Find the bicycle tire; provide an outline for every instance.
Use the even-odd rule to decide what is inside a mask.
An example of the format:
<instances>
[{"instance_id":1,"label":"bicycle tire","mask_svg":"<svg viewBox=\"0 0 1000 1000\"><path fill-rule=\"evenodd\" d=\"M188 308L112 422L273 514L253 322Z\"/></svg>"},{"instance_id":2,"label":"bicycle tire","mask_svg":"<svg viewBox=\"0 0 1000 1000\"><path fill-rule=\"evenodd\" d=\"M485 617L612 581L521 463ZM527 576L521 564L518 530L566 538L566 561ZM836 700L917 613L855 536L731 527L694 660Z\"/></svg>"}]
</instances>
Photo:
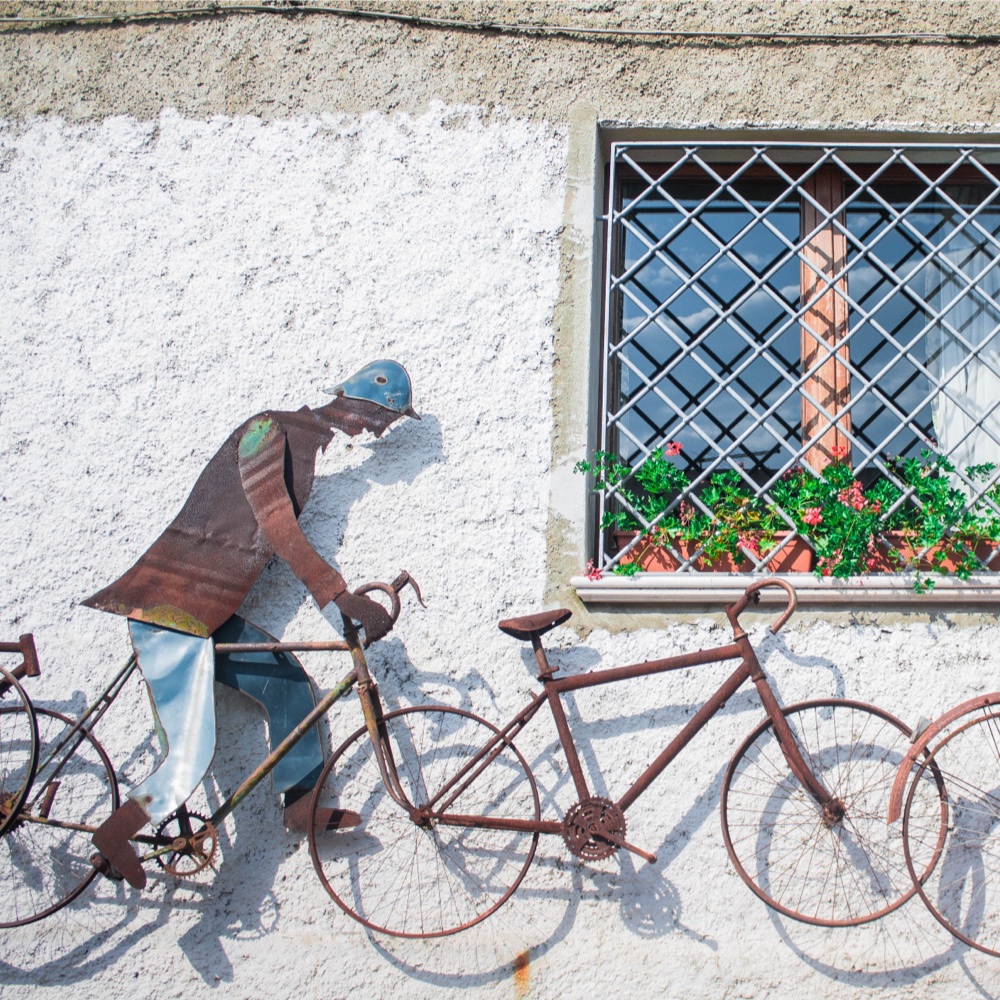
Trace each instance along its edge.
<instances>
[{"instance_id":1,"label":"bicycle tire","mask_svg":"<svg viewBox=\"0 0 1000 1000\"><path fill-rule=\"evenodd\" d=\"M343 911L372 931L407 938L441 937L471 927L496 911L516 890L533 860L539 832L488 829L436 822L421 826L390 796L383 783L367 729L362 727L339 748L321 772L311 803L309 840L314 866L325 889ZM500 730L467 711L438 706L419 706L388 713L383 720L402 790L417 808L430 801ZM450 814L537 821L541 813L537 786L526 761L514 745L504 739L484 765L479 763L463 778L473 778L447 810ZM325 832L316 830L316 811L326 805L360 815L360 825Z\"/></svg>"},{"instance_id":2,"label":"bicycle tire","mask_svg":"<svg viewBox=\"0 0 1000 1000\"><path fill-rule=\"evenodd\" d=\"M976 715L957 727L938 744L916 772L905 802L903 816L903 839L905 859L918 892L933 915L955 938L989 955L1000 957L1000 741L1000 706L990 705L976 711ZM940 769L947 785L951 822L943 856L930 878L919 879L917 871L926 866L925 857L933 849L931 832L914 799L921 773L933 765Z\"/></svg>"},{"instance_id":3,"label":"bicycle tire","mask_svg":"<svg viewBox=\"0 0 1000 1000\"><path fill-rule=\"evenodd\" d=\"M827 927L856 926L882 917L907 901L916 891L894 830L887 825L885 813L892 783L909 745L910 730L902 722L875 706L836 698L799 703L782 710L801 754L826 789L845 807L842 818L825 813L788 767L770 718L759 725L741 745L728 767L722 787L721 812L724 842L738 874L757 896L780 913L802 922ZM947 819L940 814L941 777L935 768L920 784L920 799L931 813L938 805L938 839L943 844Z\"/></svg>"},{"instance_id":4,"label":"bicycle tire","mask_svg":"<svg viewBox=\"0 0 1000 1000\"><path fill-rule=\"evenodd\" d=\"M62 751L53 757L52 750L73 726L75 721L57 711L35 707L40 760L31 791L15 821L0 842L0 884L7 886L0 894L0 928L22 927L52 914L76 898L98 874L90 859L94 851L89 837L119 804L118 786L110 760L103 748L90 733L82 731L74 736Z\"/></svg>"},{"instance_id":5,"label":"bicycle tire","mask_svg":"<svg viewBox=\"0 0 1000 1000\"><path fill-rule=\"evenodd\" d=\"M5 670L0 669L0 676L7 687L4 697L13 696L18 704L7 703L0 707L0 791L0 838L4 835L16 820L34 779L38 756L38 733L34 708L29 698L15 677Z\"/></svg>"}]
</instances>

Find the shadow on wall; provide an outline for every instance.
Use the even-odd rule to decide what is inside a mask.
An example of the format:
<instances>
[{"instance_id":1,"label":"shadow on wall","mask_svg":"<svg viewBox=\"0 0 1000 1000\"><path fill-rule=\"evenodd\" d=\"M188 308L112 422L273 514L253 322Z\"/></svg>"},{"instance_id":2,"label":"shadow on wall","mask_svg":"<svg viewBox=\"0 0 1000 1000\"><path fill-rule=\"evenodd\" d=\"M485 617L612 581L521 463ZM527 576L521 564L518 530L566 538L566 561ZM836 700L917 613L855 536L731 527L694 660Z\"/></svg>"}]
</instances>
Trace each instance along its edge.
<instances>
[{"instance_id":1,"label":"shadow on wall","mask_svg":"<svg viewBox=\"0 0 1000 1000\"><path fill-rule=\"evenodd\" d=\"M299 520L304 533L318 553L334 561L341 544L348 513L374 486L410 485L427 468L444 461L444 448L440 422L429 413L418 423L407 421L391 429L358 465L317 475L311 496ZM239 613L275 634L281 635L308 596L287 565L274 557L268 564L248 595ZM397 510L379 510L380 523L390 531L399 531L401 538L420 537L419 530L407 534L395 526L406 519L405 496ZM371 579L385 567L374 567L363 579L348 579L348 586L354 588ZM339 612L331 604L325 615L339 634Z\"/></svg>"},{"instance_id":2,"label":"shadow on wall","mask_svg":"<svg viewBox=\"0 0 1000 1000\"><path fill-rule=\"evenodd\" d=\"M278 798L264 785L219 832L223 863L200 879L178 882L154 868L148 891L141 896L121 884L100 880L79 900L44 923L12 932L32 940L30 969L0 961L4 983L40 983L49 976L78 983L126 959L138 979L146 967L143 946L148 934L169 922L192 969L207 986L238 982L239 941L257 939L294 940L297 933L319 935L318 947L334 946L339 936L367 933L333 906L316 881L302 837L283 833ZM441 987L482 987L518 976L519 989L529 982L531 965L571 935L583 908L599 910L603 921L615 913L625 929L641 941L675 935L707 953L724 953L723 943L683 923L684 898L665 874L683 864L694 834L714 822L726 766L700 772L706 781L683 805L656 813L673 821L655 849L660 860L652 867L625 853L594 866L571 858L558 837L547 837L522 886L497 913L464 933L434 941L411 941L368 935L374 953L414 980ZM958 958L982 996L990 995L977 981L974 960L939 927L919 903L911 903L874 924L831 930L796 923L766 910L779 937L802 959L804 969L862 989L914 983ZM256 708L233 692L219 688L219 751L203 795L206 815L266 749L266 728ZM475 690L494 696L482 674L473 668L460 677L416 669L401 642L390 637L376 649L393 667L379 672L386 710L427 701L427 690L449 685L464 708ZM576 793L548 718L537 721L543 737L533 742L526 731L524 749L539 785L543 817L562 817ZM691 717L697 705L680 702L658 709L653 720L647 712L627 712L614 719L614 739L630 745L645 733L660 747ZM608 765L600 753L607 722L586 720L572 694L564 700L577 747L599 795L615 794L598 776ZM742 731L747 717L756 722L763 713L754 691L741 691L719 713ZM585 646L559 652L560 665L568 673L593 667L597 654ZM351 699L337 707L336 730L353 729L360 721ZM731 892L745 894L747 890L732 877ZM726 856L713 850L721 876ZM534 666L530 652L522 647L526 669ZM828 667L830 663L811 660L796 665Z\"/></svg>"}]
</instances>

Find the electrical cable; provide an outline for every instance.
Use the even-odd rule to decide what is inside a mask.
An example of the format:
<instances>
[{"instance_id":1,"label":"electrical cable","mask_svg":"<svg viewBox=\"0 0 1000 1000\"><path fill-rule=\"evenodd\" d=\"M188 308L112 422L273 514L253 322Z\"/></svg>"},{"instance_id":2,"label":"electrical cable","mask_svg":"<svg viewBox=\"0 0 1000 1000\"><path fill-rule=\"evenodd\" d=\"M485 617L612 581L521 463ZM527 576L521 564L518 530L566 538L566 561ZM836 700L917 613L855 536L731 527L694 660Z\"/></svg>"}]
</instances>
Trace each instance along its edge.
<instances>
[{"instance_id":1,"label":"electrical cable","mask_svg":"<svg viewBox=\"0 0 1000 1000\"><path fill-rule=\"evenodd\" d=\"M111 24L188 17L205 17L240 14L268 14L281 16L322 15L398 22L418 27L506 34L624 38L688 42L697 41L730 43L737 42L794 42L814 44L845 43L919 44L924 43L976 45L997 44L1000 40L999 33L914 32L825 33L784 31L762 32L598 27L445 18L388 11L303 4L282 6L212 3L207 5L114 13L20 16L0 16L0 25L27 25L42 28L59 25Z\"/></svg>"}]
</instances>

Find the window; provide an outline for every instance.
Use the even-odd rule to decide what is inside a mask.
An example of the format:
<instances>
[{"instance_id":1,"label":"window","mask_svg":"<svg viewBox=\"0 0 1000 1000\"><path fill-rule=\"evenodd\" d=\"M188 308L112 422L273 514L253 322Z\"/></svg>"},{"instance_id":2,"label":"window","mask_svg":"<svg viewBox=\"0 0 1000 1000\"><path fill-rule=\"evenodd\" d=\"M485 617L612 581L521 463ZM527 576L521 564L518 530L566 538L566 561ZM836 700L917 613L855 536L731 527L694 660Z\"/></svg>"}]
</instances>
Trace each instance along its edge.
<instances>
[{"instance_id":1,"label":"window","mask_svg":"<svg viewBox=\"0 0 1000 1000\"><path fill-rule=\"evenodd\" d=\"M751 530L740 536L740 554L752 572L771 573L794 542L804 542L833 575L847 575L844 549L824 547L823 529L809 524L821 515L801 498L838 467L856 487L842 499L863 496L876 516L881 564L870 539L866 566L889 568L904 536L933 559L932 545L914 526L938 518L948 539L970 522L1000 528L1000 147L706 143L615 143L610 166L599 450L609 456L598 497L601 526L596 564L606 569L629 565L643 531L671 524L660 540L673 550L680 572L695 569L704 548L679 548L676 525L693 518L710 523L721 482L770 517L770 545L758 545ZM654 505L649 504L650 470L667 455L684 477ZM1000 559L969 545L964 569L1000 568ZM936 485L951 506L942 514L920 480ZM614 526L639 528L639 539L614 540ZM803 487L790 500L789 480Z\"/></svg>"}]
</instances>

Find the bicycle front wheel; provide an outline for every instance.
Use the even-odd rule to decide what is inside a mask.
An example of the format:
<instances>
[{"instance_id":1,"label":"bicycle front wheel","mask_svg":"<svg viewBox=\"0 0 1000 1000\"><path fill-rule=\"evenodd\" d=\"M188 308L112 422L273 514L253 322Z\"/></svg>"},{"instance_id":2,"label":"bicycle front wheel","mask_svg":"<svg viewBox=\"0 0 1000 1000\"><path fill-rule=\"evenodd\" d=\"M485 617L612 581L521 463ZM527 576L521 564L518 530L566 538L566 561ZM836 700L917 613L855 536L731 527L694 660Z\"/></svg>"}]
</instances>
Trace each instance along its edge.
<instances>
[{"instance_id":1,"label":"bicycle front wheel","mask_svg":"<svg viewBox=\"0 0 1000 1000\"><path fill-rule=\"evenodd\" d=\"M386 790L367 730L361 727L326 764L313 794L309 839L312 858L322 884L341 909L373 931L414 939L443 936L471 927L497 910L518 887L534 857L539 832L503 828L504 821L538 821L540 810L536 784L521 753L490 724L466 711L443 707L422 706L393 712L384 716L384 727L402 792L414 808L410 810L399 805ZM328 831L316 830L317 810L325 807L343 811L345 825ZM430 803L430 811L421 820L415 813ZM462 815L463 820L455 825L446 818ZM487 754L481 751L496 738L496 744Z\"/></svg>"},{"instance_id":2,"label":"bicycle front wheel","mask_svg":"<svg viewBox=\"0 0 1000 1000\"><path fill-rule=\"evenodd\" d=\"M0 677L6 689L4 696L7 701L0 709L0 837L2 837L15 821L34 778L37 762L38 739L37 726L33 705L16 678L5 670L0 669Z\"/></svg>"},{"instance_id":3,"label":"bicycle front wheel","mask_svg":"<svg viewBox=\"0 0 1000 1000\"><path fill-rule=\"evenodd\" d=\"M909 745L910 730L890 714L867 704L834 699L801 703L782 710L801 756L834 801L824 809L790 771L770 718L753 731L732 759L723 782L721 810L725 845L738 874L757 896L782 914L806 923L829 927L860 925L893 911L917 891L908 873L900 841L886 820L889 791ZM946 820L940 809L940 773L928 771L917 792L925 815L937 815L936 828L943 843Z\"/></svg>"},{"instance_id":4,"label":"bicycle front wheel","mask_svg":"<svg viewBox=\"0 0 1000 1000\"><path fill-rule=\"evenodd\" d=\"M40 750L38 767L30 794L0 843L0 928L20 927L52 914L77 897L98 873L89 858L95 852L89 836L119 805L118 788L111 763L101 745L90 735L82 731L66 739L75 722L58 712L35 707ZM16 716L8 721L23 725L16 717L24 709L14 706L0 711Z\"/></svg>"},{"instance_id":5,"label":"bicycle front wheel","mask_svg":"<svg viewBox=\"0 0 1000 1000\"><path fill-rule=\"evenodd\" d=\"M1000 706L987 706L965 720L936 747L931 756L916 772L902 814L905 859L921 897L938 921L960 940L988 954L1000 957ZM930 878L920 878L928 856L934 852L937 841L936 827L922 814L918 785L924 771L933 766L939 768L946 782L952 822L943 856Z\"/></svg>"}]
</instances>

